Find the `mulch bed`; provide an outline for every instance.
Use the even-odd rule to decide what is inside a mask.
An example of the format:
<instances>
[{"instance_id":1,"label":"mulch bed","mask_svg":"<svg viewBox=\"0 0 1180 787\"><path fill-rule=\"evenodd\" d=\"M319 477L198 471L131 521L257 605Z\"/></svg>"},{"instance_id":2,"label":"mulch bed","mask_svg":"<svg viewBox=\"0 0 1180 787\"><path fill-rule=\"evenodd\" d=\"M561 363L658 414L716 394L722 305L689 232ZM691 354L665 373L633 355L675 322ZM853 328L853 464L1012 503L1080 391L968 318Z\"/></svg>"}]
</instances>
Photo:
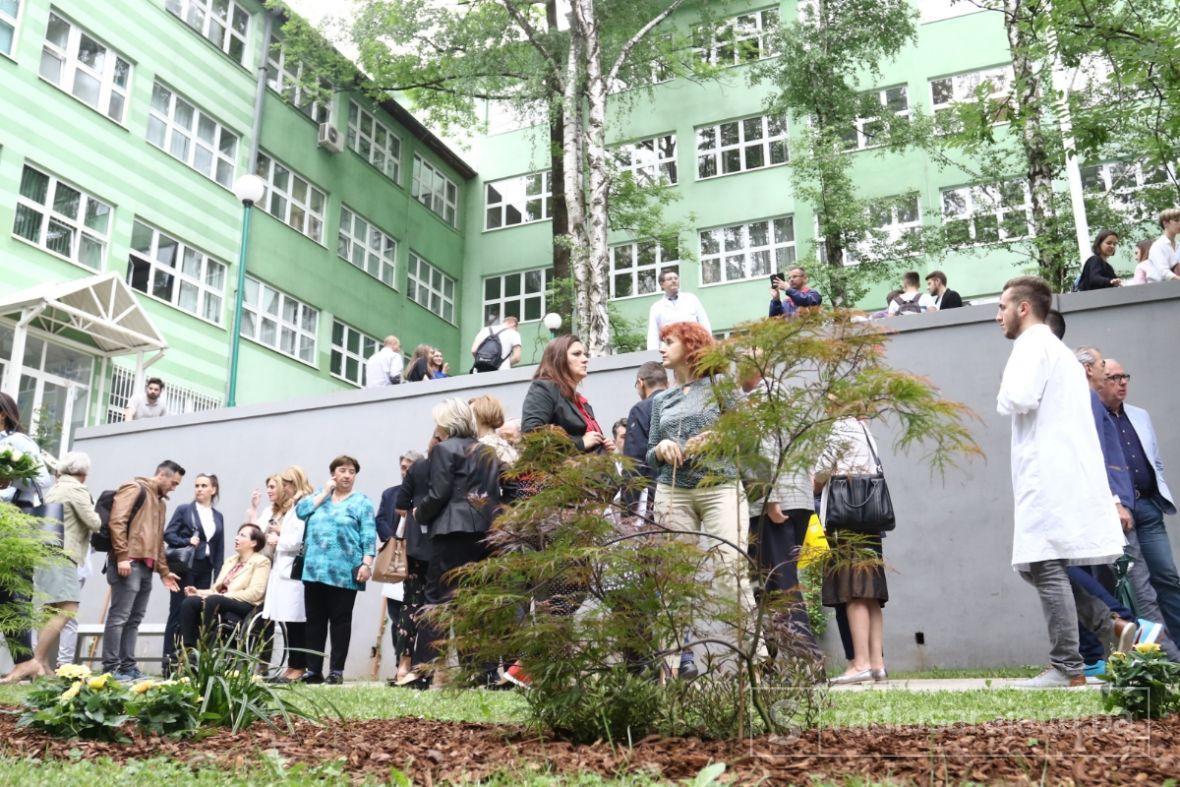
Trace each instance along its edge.
<instances>
[{"instance_id":1,"label":"mulch bed","mask_svg":"<svg viewBox=\"0 0 1180 787\"><path fill-rule=\"evenodd\" d=\"M0 753L30 757L91 759L105 756L117 761L164 756L195 765L250 768L264 751L273 750L288 761L314 764L343 759L347 772L356 776L388 777L390 768L400 768L417 784L434 785L476 779L512 767L571 773L592 771L606 776L640 770L671 780L690 778L713 761L728 763L726 778L738 783L805 784L814 776L841 780L849 776L927 784L964 781L1000 783L1096 784L1135 783L1157 785L1180 776L1180 718L1151 722L1128 722L1108 716L1047 722L1009 721L936 727L902 726L823 730L795 738L770 736L739 743L649 737L629 747L600 742L590 746L544 741L519 727L411 719L332 722L323 727L301 722L293 737L257 725L249 731L181 742L135 733L131 745L59 739L16 727L14 715L0 714Z\"/></svg>"}]
</instances>

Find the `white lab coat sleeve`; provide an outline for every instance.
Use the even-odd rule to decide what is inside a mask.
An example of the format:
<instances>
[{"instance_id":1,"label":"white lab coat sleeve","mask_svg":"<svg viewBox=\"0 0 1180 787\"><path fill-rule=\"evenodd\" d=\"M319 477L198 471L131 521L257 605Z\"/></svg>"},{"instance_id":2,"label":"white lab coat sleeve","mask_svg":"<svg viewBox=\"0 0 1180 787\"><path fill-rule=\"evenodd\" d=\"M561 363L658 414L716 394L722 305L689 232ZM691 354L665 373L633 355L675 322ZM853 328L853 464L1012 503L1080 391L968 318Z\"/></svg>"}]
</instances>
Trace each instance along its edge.
<instances>
[{"instance_id":1,"label":"white lab coat sleeve","mask_svg":"<svg viewBox=\"0 0 1180 787\"><path fill-rule=\"evenodd\" d=\"M1026 414L1039 407L1048 381L1049 363L1039 343L1028 337L1030 341L1022 342L1018 340L1006 365L997 399L997 411L1002 415Z\"/></svg>"},{"instance_id":2,"label":"white lab coat sleeve","mask_svg":"<svg viewBox=\"0 0 1180 787\"><path fill-rule=\"evenodd\" d=\"M701 325L711 334L712 334L711 324L704 308L703 304L697 297L697 305L696 309L697 313L697 322Z\"/></svg>"},{"instance_id":3,"label":"white lab coat sleeve","mask_svg":"<svg viewBox=\"0 0 1180 787\"><path fill-rule=\"evenodd\" d=\"M659 348L659 330L657 324L656 314L659 303L658 301L649 309L647 340L647 350L655 350Z\"/></svg>"}]
</instances>

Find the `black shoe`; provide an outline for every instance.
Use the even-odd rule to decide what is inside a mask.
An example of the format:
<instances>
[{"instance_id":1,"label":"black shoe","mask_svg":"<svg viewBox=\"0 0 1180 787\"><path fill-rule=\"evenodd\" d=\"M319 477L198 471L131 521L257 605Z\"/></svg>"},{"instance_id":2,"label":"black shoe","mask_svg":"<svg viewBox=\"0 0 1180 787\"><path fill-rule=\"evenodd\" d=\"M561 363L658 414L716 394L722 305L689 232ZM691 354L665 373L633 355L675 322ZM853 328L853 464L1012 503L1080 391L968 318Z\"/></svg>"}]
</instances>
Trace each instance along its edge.
<instances>
[{"instance_id":1,"label":"black shoe","mask_svg":"<svg viewBox=\"0 0 1180 787\"><path fill-rule=\"evenodd\" d=\"M291 683L294 681L284 676L280 675L265 679L265 683L273 685L286 685Z\"/></svg>"},{"instance_id":2,"label":"black shoe","mask_svg":"<svg viewBox=\"0 0 1180 787\"><path fill-rule=\"evenodd\" d=\"M307 685L317 685L325 683L323 676L318 673L306 672L298 681Z\"/></svg>"},{"instance_id":3,"label":"black shoe","mask_svg":"<svg viewBox=\"0 0 1180 787\"><path fill-rule=\"evenodd\" d=\"M326 684L331 685L341 685L343 681L342 673L338 672L330 672L325 681Z\"/></svg>"}]
</instances>

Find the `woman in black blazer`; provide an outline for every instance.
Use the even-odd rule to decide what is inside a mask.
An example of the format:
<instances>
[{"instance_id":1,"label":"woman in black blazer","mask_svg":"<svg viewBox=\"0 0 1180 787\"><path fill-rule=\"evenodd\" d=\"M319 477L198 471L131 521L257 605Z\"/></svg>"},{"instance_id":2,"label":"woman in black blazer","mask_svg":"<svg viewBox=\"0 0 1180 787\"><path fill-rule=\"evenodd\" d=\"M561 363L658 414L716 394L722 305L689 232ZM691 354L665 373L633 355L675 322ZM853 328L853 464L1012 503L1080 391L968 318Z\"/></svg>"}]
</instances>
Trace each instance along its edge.
<instances>
[{"instance_id":1,"label":"woman in black blazer","mask_svg":"<svg viewBox=\"0 0 1180 787\"><path fill-rule=\"evenodd\" d=\"M219 484L216 474L200 474L194 480L194 501L177 506L163 533L167 548L175 549L191 546L196 547L192 567L182 574L178 585L180 589L189 586L207 590L222 566L224 551L224 519L222 513L213 507L219 496ZM175 639L179 633L179 616L185 593L177 591L170 594L169 614L165 628L162 665L166 675L172 669L176 645Z\"/></svg>"},{"instance_id":2,"label":"woman in black blazer","mask_svg":"<svg viewBox=\"0 0 1180 787\"><path fill-rule=\"evenodd\" d=\"M1118 277L1109 260L1116 252L1119 239L1114 231L1108 229L1100 231L1093 244L1092 249L1094 253L1084 264L1079 278L1078 291L1084 291L1122 286L1122 280Z\"/></svg>"},{"instance_id":3,"label":"woman in black blazer","mask_svg":"<svg viewBox=\"0 0 1180 787\"><path fill-rule=\"evenodd\" d=\"M493 450L475 440L475 419L469 404L458 398L450 398L435 406L431 412L436 424L435 434L441 441L430 450L427 491L414 510L416 521L428 528L431 545L425 592L425 605L448 603L455 591L453 580L446 575L454 569L483 559L489 555L484 538L500 508L500 463ZM424 687L428 679L422 676L422 668L438 656L437 642L447 634L428 621L420 621L412 668L397 684ZM490 684L495 677L495 664L485 666L485 679Z\"/></svg>"},{"instance_id":4,"label":"woman in black blazer","mask_svg":"<svg viewBox=\"0 0 1180 787\"><path fill-rule=\"evenodd\" d=\"M521 430L526 433L552 424L565 431L580 449L587 452L611 450L613 444L605 439L603 430L594 417L593 410L586 399L576 390L588 373L588 355L584 346L576 336L564 335L553 340L547 345L523 404Z\"/></svg>"}]
</instances>

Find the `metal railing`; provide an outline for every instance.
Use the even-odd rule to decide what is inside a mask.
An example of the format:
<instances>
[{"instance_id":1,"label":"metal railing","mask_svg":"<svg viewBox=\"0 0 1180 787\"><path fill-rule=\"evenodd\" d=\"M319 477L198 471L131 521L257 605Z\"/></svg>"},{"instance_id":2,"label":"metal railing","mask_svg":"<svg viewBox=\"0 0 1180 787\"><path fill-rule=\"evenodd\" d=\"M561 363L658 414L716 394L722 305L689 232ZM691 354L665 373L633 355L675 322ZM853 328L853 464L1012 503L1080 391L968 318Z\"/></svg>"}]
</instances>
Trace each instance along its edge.
<instances>
[{"instance_id":1,"label":"metal railing","mask_svg":"<svg viewBox=\"0 0 1180 787\"><path fill-rule=\"evenodd\" d=\"M164 396L167 409L169 414L189 413L215 409L223 406L223 399L175 385L166 381ZM124 422L124 412L134 391L135 378L134 371L115 366L113 370L107 404L106 423Z\"/></svg>"}]
</instances>

